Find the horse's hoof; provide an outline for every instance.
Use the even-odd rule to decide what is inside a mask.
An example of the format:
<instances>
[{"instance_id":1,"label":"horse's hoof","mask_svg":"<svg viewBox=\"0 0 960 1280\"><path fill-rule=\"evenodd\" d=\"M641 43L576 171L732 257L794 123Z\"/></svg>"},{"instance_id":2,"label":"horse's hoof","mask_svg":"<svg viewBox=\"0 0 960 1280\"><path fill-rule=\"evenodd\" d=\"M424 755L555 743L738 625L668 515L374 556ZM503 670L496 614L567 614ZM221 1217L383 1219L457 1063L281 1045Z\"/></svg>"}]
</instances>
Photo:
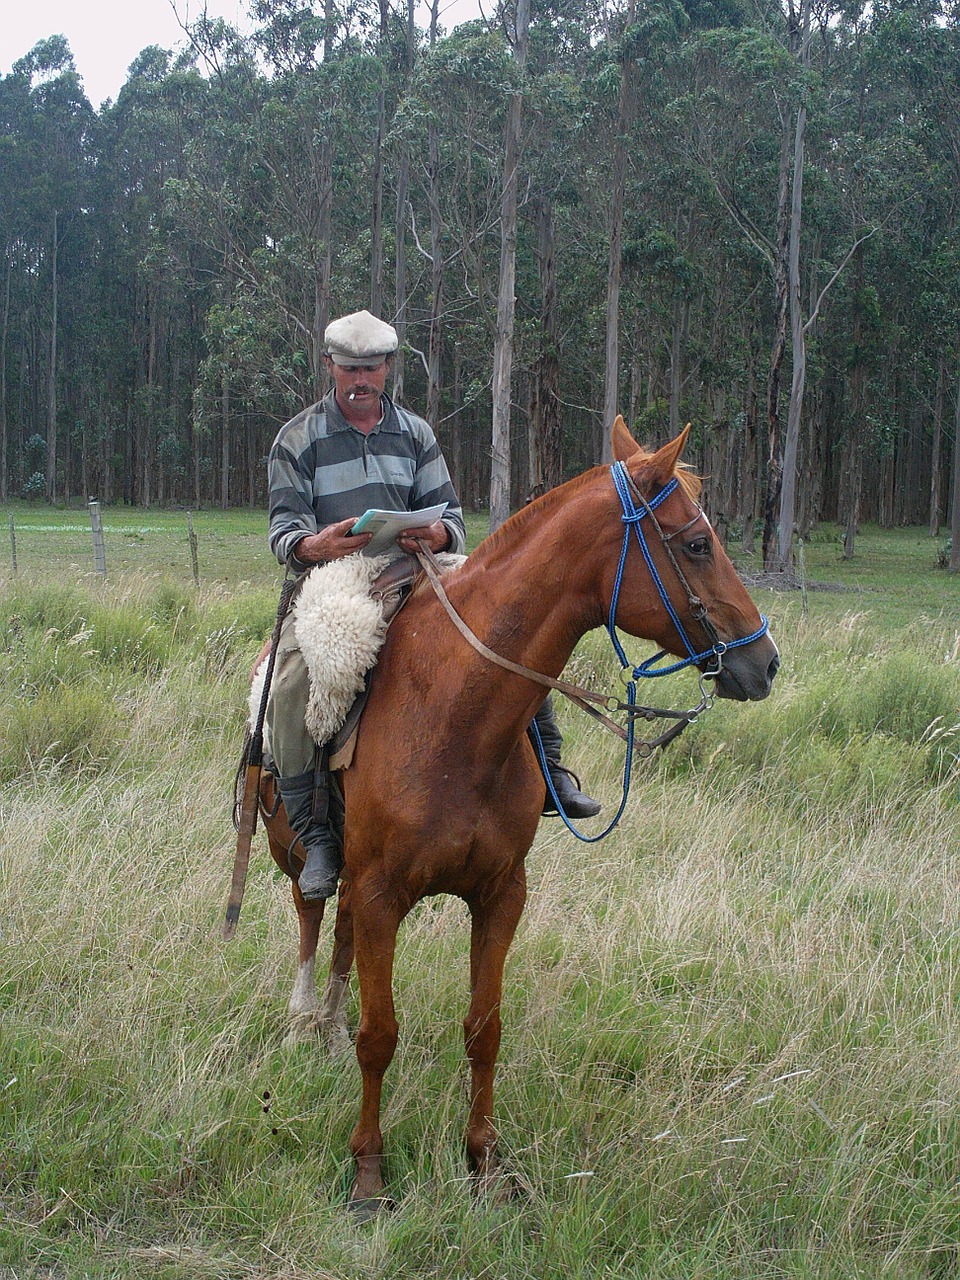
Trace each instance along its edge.
<instances>
[{"instance_id":1,"label":"horse's hoof","mask_svg":"<svg viewBox=\"0 0 960 1280\"><path fill-rule=\"evenodd\" d=\"M289 1017L287 1033L283 1041L283 1049L288 1050L309 1039L315 1039L319 1021L319 1013L316 1009L295 1014Z\"/></svg>"},{"instance_id":2,"label":"horse's hoof","mask_svg":"<svg viewBox=\"0 0 960 1280\"><path fill-rule=\"evenodd\" d=\"M475 1172L473 1176L474 1195L479 1200L483 1200L493 1207L498 1208L506 1207L518 1200L524 1195L524 1189L514 1176L499 1168L485 1172Z\"/></svg>"},{"instance_id":3,"label":"horse's hoof","mask_svg":"<svg viewBox=\"0 0 960 1280\"><path fill-rule=\"evenodd\" d=\"M347 1207L356 1223L365 1223L377 1217L381 1211L386 1211L394 1208L394 1203L390 1197L383 1196L354 1199L348 1201Z\"/></svg>"},{"instance_id":4,"label":"horse's hoof","mask_svg":"<svg viewBox=\"0 0 960 1280\"><path fill-rule=\"evenodd\" d=\"M351 1055L354 1048L347 1027L339 1024L321 1023L317 1029L322 1046L330 1057L336 1059Z\"/></svg>"}]
</instances>

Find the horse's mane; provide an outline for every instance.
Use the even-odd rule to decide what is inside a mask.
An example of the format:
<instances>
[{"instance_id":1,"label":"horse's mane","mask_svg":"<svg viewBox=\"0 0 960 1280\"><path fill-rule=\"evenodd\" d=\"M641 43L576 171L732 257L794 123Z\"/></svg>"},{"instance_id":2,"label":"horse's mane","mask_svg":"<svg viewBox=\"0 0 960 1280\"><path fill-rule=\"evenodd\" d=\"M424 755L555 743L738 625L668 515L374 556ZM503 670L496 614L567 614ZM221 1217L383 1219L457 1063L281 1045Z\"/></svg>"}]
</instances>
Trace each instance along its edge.
<instances>
[{"instance_id":1,"label":"horse's mane","mask_svg":"<svg viewBox=\"0 0 960 1280\"><path fill-rule=\"evenodd\" d=\"M699 498L702 488L702 478L687 464L683 462L678 462L675 468L675 477L685 495L694 502Z\"/></svg>"},{"instance_id":2,"label":"horse's mane","mask_svg":"<svg viewBox=\"0 0 960 1280\"><path fill-rule=\"evenodd\" d=\"M515 513L499 528L483 540L482 547L494 554L505 537L521 532L526 522L546 513L554 506L569 501L577 489L585 486L591 481L597 468L593 468L562 485L550 490ZM697 501L702 489L702 478L686 463L678 461L675 467L674 476L685 495L692 501ZM645 460L653 456L649 451L641 448L640 452Z\"/></svg>"},{"instance_id":3,"label":"horse's mane","mask_svg":"<svg viewBox=\"0 0 960 1280\"><path fill-rule=\"evenodd\" d=\"M569 500L574 489L584 487L592 476L592 472L588 471L576 477L572 480L548 491L516 512L496 530L485 538L479 546L494 554L499 548L502 542L524 528L525 524L554 507Z\"/></svg>"}]
</instances>

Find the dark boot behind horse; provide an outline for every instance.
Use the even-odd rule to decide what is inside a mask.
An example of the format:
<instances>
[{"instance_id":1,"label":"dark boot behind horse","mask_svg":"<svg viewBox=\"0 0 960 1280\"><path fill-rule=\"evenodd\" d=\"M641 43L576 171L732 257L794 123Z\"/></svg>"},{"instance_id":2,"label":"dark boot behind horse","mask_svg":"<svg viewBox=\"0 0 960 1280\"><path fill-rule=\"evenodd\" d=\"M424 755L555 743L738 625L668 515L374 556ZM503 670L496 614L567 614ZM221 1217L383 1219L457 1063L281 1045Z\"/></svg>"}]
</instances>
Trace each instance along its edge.
<instances>
[{"instance_id":1,"label":"dark boot behind horse","mask_svg":"<svg viewBox=\"0 0 960 1280\"><path fill-rule=\"evenodd\" d=\"M355 1045L363 1082L361 1114L350 1142L357 1166L350 1202L375 1208L382 1198L380 1107L383 1080L398 1041L391 980L398 926L417 901L443 892L463 898L471 914L470 1002L463 1026L472 1079L466 1142L471 1165L483 1185L495 1178L498 1167L492 1081L501 1035L500 1006L503 964L526 900L524 858L534 839L544 799L544 782L526 731L544 695L543 686L483 658L454 628L426 581L420 583L391 629L379 660L352 765L341 774L345 801L345 866L332 971L323 1008L317 1006L312 970L324 904L307 904L293 887L300 920L300 968L290 1013L298 1024L342 1026L344 988L355 950L363 1011ZM485 541L444 583L459 618L498 655L548 676L558 678L582 635L607 623L613 598L618 627L696 665L715 680L717 694L743 701L766 698L779 663L777 650L730 561L695 501L699 483L677 463L687 433L651 455L639 447L619 418L614 429L614 450L623 470L598 467L532 502ZM272 853L288 873L285 821L281 810L268 825ZM626 484L641 504L630 518L617 486ZM631 523L645 526L646 539L631 537Z\"/></svg>"}]
</instances>

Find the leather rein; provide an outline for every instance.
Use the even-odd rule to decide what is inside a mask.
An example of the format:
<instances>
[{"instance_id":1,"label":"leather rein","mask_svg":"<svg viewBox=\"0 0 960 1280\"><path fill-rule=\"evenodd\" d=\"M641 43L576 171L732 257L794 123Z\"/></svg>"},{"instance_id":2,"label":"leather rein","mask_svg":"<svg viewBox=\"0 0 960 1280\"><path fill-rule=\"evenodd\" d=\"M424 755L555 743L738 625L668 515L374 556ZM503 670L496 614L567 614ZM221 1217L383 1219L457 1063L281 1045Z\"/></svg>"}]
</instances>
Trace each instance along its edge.
<instances>
[{"instance_id":1,"label":"leather rein","mask_svg":"<svg viewBox=\"0 0 960 1280\"><path fill-rule=\"evenodd\" d=\"M627 712L632 716L650 721L663 718L678 721L655 739L635 743L633 747L645 756L675 738L709 703L704 703L691 711L677 712L641 706L624 702L615 696L601 694L585 687L551 677L499 655L480 640L458 613L449 598L442 583L440 566L431 551L422 543L417 556L437 597L456 628L478 653L492 663L552 690L558 691L624 741L628 739L628 731L611 719L606 712Z\"/></svg>"},{"instance_id":2,"label":"leather rein","mask_svg":"<svg viewBox=\"0 0 960 1280\"><path fill-rule=\"evenodd\" d=\"M439 601L461 635L488 661L550 689L557 690L628 744L629 752L646 757L671 742L713 704L713 695L705 690L703 680L719 675L727 649L754 642L769 629L765 618L760 629L741 640L723 643L701 602L689 586L669 542L703 517L702 509L683 528L666 535L653 512L679 485L675 477L649 502L641 495L622 462L614 464L610 469L623 511L624 537L616 581L608 615L607 630L621 664L621 676L627 688L627 701L545 675L496 653L480 640L456 611L442 584L440 564L422 541L416 555ZM632 528L661 598L687 650L688 657L664 668L654 666L666 653L662 650L636 668L629 663L616 634L615 620ZM636 703L636 680L666 675L710 658L715 664L699 675L701 699L695 707L681 711L649 707ZM639 522L647 515L687 596L692 615L712 641L710 649L698 653L689 641L650 554ZM675 722L656 738L635 740L634 726L638 719L649 721L665 719ZM628 720L627 730L612 720L606 712L626 713ZM640 510L633 501L634 495L640 500Z\"/></svg>"}]
</instances>

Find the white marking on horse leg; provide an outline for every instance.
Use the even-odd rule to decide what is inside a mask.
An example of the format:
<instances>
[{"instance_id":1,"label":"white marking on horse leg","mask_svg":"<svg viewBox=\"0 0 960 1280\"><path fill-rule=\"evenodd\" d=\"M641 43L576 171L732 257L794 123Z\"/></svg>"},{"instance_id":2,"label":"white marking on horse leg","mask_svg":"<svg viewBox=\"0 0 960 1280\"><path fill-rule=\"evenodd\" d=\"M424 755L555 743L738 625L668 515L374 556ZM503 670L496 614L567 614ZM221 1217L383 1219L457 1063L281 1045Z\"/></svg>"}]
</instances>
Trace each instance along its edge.
<instances>
[{"instance_id":1,"label":"white marking on horse leg","mask_svg":"<svg viewBox=\"0 0 960 1280\"><path fill-rule=\"evenodd\" d=\"M320 1017L321 1022L333 1031L347 1033L347 1028L345 1009L346 992L350 976L342 976L331 973L327 981Z\"/></svg>"},{"instance_id":2,"label":"white marking on horse leg","mask_svg":"<svg viewBox=\"0 0 960 1280\"><path fill-rule=\"evenodd\" d=\"M315 956L311 956L301 964L295 980L288 1007L291 1018L312 1013L317 1009L318 1003L315 980Z\"/></svg>"},{"instance_id":3,"label":"white marking on horse leg","mask_svg":"<svg viewBox=\"0 0 960 1280\"><path fill-rule=\"evenodd\" d=\"M298 971L288 1005L289 1020L289 1031L284 1043L288 1046L292 1046L305 1034L317 1026L318 1003L315 980L315 957L312 956L302 963Z\"/></svg>"}]
</instances>

